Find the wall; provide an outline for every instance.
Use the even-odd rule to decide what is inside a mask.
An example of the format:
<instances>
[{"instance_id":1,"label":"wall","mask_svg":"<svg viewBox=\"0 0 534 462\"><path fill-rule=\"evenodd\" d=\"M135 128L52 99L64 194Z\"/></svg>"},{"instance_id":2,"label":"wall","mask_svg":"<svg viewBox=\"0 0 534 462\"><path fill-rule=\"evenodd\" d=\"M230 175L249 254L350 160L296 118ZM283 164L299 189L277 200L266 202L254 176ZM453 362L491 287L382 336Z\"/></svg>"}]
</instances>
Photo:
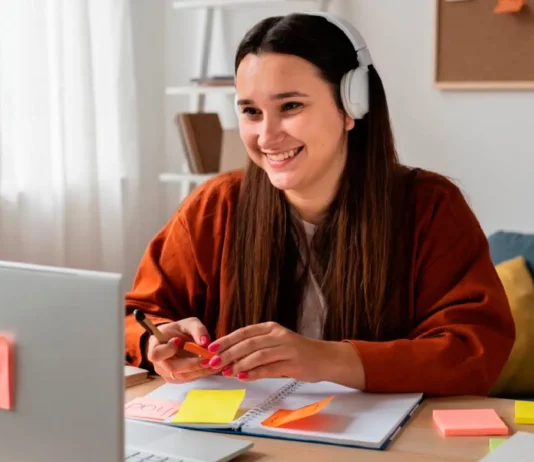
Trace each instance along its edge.
<instances>
[{"instance_id":1,"label":"wall","mask_svg":"<svg viewBox=\"0 0 534 462\"><path fill-rule=\"evenodd\" d=\"M355 0L351 6L350 17L366 39L386 88L400 156L406 163L432 169L455 178L466 194L485 231L490 232L502 228L534 232L534 139L534 92L441 92L432 87L433 72L434 0L411 0L409 6L397 0Z\"/></svg>"},{"instance_id":2,"label":"wall","mask_svg":"<svg viewBox=\"0 0 534 462\"><path fill-rule=\"evenodd\" d=\"M534 114L534 92L441 92L432 87L433 70L434 0L411 0L409 6L399 0L339 0L333 2L332 10L346 15L361 31L366 38L387 92L399 153L403 162L441 172L455 179L464 191L487 233L503 228L534 232L534 210L532 206L534 163L534 145L532 141ZM166 0L165 71L165 84L184 85L199 66L201 13L193 11L172 11L172 0ZM288 5L257 6L223 11L217 18L213 38L212 73L232 72L233 55L240 38L249 27L265 16L295 11L295 3ZM188 109L187 98L179 96L165 99L165 147L167 154L167 169L179 171L183 158L172 118L177 111ZM236 122L231 109L231 97L210 97L206 108L220 110L225 128L234 127ZM170 214L177 204L178 188L164 185L167 196L166 214ZM314 7L312 2L301 7L305 9Z\"/></svg>"}]
</instances>

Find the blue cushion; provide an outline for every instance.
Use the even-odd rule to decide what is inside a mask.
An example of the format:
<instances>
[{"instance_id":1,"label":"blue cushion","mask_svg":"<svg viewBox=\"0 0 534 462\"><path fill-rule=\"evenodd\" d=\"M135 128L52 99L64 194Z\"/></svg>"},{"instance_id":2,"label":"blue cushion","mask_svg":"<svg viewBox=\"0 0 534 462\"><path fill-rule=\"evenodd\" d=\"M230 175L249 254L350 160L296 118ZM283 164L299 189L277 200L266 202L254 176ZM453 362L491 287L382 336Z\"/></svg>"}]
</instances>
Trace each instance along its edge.
<instances>
[{"instance_id":1,"label":"blue cushion","mask_svg":"<svg viewBox=\"0 0 534 462\"><path fill-rule=\"evenodd\" d=\"M490 235L488 238L490 249L492 259L495 265L521 255L525 258L530 272L534 276L534 234L526 234L517 232L505 231L499 231Z\"/></svg>"}]
</instances>

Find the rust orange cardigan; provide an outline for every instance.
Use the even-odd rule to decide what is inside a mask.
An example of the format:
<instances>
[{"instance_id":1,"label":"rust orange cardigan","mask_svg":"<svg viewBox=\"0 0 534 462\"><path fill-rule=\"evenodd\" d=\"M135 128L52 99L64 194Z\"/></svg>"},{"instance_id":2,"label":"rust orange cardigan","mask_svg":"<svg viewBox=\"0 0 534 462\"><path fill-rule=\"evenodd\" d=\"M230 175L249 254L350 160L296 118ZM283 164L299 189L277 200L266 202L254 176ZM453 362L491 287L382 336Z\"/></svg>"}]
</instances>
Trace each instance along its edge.
<instances>
[{"instance_id":1,"label":"rust orange cardigan","mask_svg":"<svg viewBox=\"0 0 534 462\"><path fill-rule=\"evenodd\" d=\"M412 190L413 228L407 231L413 235L409 278L408 303L398 307L407 325L412 327L407 336L390 341L378 342L349 339L360 354L366 377L366 390L370 392L423 392L429 395L487 394L501 372L515 340L514 323L506 296L490 257L487 240L479 224L458 188L442 176L417 169ZM164 323L192 316L198 317L210 331L213 339L225 334L220 315L219 301L228 296L228 289L223 283L229 254L228 245L230 241L229 218L236 207L242 172L222 173L199 187L184 202L168 223L151 241L142 259L132 289L126 296L126 358L133 365L144 364L140 344L144 332L131 315L135 307L144 310L154 323ZM399 326L399 331L406 330L404 326Z\"/></svg>"}]
</instances>

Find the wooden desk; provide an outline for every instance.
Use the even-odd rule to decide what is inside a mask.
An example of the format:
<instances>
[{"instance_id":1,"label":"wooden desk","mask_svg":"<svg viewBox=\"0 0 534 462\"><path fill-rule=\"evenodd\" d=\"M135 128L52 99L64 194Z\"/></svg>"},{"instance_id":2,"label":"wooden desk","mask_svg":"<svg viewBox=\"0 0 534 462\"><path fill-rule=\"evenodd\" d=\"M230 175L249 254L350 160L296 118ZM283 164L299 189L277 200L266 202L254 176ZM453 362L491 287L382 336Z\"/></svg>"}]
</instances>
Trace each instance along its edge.
<instances>
[{"instance_id":1,"label":"wooden desk","mask_svg":"<svg viewBox=\"0 0 534 462\"><path fill-rule=\"evenodd\" d=\"M236 462L307 461L321 461L352 462L356 460L368 462L414 462L477 461L488 453L488 437L441 437L432 425L432 410L451 408L493 408L514 432L518 430L534 432L534 425L515 425L514 420L514 401L504 399L469 397L426 399L412 417L409 424L402 429L386 451L367 450L326 445L236 435L232 437L254 441L255 445L247 454L235 459ZM126 389L126 401L142 396L164 383L162 379L156 378L147 383Z\"/></svg>"}]
</instances>

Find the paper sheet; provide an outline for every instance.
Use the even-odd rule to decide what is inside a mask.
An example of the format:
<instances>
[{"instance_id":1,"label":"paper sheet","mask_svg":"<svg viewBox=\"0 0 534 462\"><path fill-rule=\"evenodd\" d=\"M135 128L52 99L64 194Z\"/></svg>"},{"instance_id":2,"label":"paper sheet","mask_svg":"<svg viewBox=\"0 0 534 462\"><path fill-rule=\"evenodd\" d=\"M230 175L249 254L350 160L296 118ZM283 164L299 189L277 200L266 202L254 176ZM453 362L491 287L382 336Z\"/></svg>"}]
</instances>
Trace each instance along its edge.
<instances>
[{"instance_id":1,"label":"paper sheet","mask_svg":"<svg viewBox=\"0 0 534 462\"><path fill-rule=\"evenodd\" d=\"M172 423L218 423L220 424L229 423L233 421L245 396L245 389L227 390L218 390L194 389L189 391L179 410L172 421Z\"/></svg>"},{"instance_id":2,"label":"paper sheet","mask_svg":"<svg viewBox=\"0 0 534 462\"><path fill-rule=\"evenodd\" d=\"M318 402L293 410L281 409L276 411L272 415L262 422L262 425L269 427L276 427L317 414L335 397L333 395Z\"/></svg>"},{"instance_id":3,"label":"paper sheet","mask_svg":"<svg viewBox=\"0 0 534 462\"><path fill-rule=\"evenodd\" d=\"M0 338L0 409L9 410L13 408L13 376L14 372L13 357L13 342L10 337L2 335Z\"/></svg>"},{"instance_id":4,"label":"paper sheet","mask_svg":"<svg viewBox=\"0 0 534 462\"><path fill-rule=\"evenodd\" d=\"M136 398L129 402L125 406L125 417L159 421L162 421L175 415L181 404L179 401L170 401L153 399L144 397Z\"/></svg>"}]
</instances>

